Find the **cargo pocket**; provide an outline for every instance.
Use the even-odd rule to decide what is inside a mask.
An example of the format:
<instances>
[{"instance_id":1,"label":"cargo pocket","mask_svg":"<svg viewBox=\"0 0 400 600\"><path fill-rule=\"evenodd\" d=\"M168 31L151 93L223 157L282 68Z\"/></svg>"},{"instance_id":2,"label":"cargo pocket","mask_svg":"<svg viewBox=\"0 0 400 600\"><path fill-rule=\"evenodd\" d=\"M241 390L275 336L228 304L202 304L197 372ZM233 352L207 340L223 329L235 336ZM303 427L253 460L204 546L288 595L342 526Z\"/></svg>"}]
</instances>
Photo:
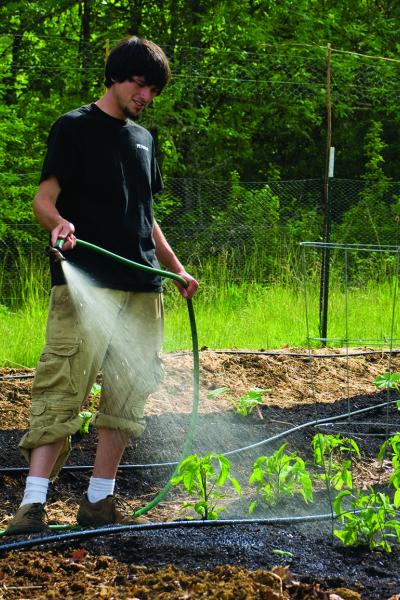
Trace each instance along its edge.
<instances>
[{"instance_id":1,"label":"cargo pocket","mask_svg":"<svg viewBox=\"0 0 400 600\"><path fill-rule=\"evenodd\" d=\"M55 439L65 436L64 427L58 428L57 426L68 422L78 415L78 410L75 405L76 404L61 399L44 401L37 398L33 399L30 411L30 429L33 430L48 428L55 432Z\"/></svg>"},{"instance_id":2,"label":"cargo pocket","mask_svg":"<svg viewBox=\"0 0 400 600\"><path fill-rule=\"evenodd\" d=\"M71 344L51 343L47 343L37 364L36 373L32 388L32 396L44 393L54 395L75 395L78 393L79 369L79 356L80 342Z\"/></svg>"},{"instance_id":3,"label":"cargo pocket","mask_svg":"<svg viewBox=\"0 0 400 600\"><path fill-rule=\"evenodd\" d=\"M30 410L30 427L35 429L49 424L49 419L45 417L46 407L46 402L42 401L33 401Z\"/></svg>"}]
</instances>

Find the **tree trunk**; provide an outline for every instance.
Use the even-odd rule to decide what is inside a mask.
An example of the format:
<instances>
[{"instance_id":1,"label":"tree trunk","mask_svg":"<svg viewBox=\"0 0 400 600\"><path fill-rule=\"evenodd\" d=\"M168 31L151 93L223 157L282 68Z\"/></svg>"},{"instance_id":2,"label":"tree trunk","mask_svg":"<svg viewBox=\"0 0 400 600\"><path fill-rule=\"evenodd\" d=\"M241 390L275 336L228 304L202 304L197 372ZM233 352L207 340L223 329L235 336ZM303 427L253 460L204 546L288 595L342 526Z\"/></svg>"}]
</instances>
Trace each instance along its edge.
<instances>
[{"instance_id":1,"label":"tree trunk","mask_svg":"<svg viewBox=\"0 0 400 600\"><path fill-rule=\"evenodd\" d=\"M90 65L91 61L90 50L91 8L91 4L92 0L83 0L80 5L81 27L79 50L81 58L82 70L81 93L83 98L87 99L89 93L90 83Z\"/></svg>"}]
</instances>

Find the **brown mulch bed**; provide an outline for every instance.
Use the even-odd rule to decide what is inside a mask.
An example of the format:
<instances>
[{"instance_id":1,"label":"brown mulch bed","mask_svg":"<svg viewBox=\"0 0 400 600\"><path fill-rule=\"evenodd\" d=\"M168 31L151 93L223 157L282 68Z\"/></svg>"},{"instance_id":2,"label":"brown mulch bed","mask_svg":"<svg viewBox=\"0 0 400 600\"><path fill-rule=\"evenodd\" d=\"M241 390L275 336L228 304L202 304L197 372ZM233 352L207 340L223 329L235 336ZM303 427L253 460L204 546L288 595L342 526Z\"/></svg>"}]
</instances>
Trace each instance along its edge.
<instances>
[{"instance_id":1,"label":"brown mulch bed","mask_svg":"<svg viewBox=\"0 0 400 600\"><path fill-rule=\"evenodd\" d=\"M290 524L268 528L246 524L241 527L147 531L105 536L68 543L58 542L52 550L47 547L0 553L0 598L10 599L35 598L169 598L276 599L303 598L385 600L400 593L398 570L399 550L395 543L391 555L343 547L331 540L329 523L294 526ZM358 350L317 350L315 354L325 354L331 358L310 357L308 350L288 349L276 353L263 354L200 352L200 416L194 444L197 452L230 450L256 442L298 424L314 420L316 407L323 417L345 413L349 398L353 409L384 398L378 395L372 380L389 369L400 370L400 357L360 350L364 356L353 356ZM188 354L165 355L166 378L163 387L151 397L147 406L148 430L140 443L127 450L124 462L148 463L175 459L185 437L192 408L192 357ZM2 466L24 466L16 447L19 438L27 427L32 379L1 379L0 388ZM50 492L48 511L50 520L73 524L79 500L91 472L63 472ZM120 473L117 490L133 510L153 499L169 476L163 471L145 470L141 473ZM363 429L351 423L363 450L373 450L356 464L354 480L362 490L371 485L386 485L390 476L390 464L380 465L375 454L383 438L366 436ZM0 526L4 527L19 501L25 475L17 473L0 473ZM264 407L249 418L237 418L228 398L236 399L254 387L273 389L264 396ZM183 494L175 490L146 515L149 523L183 519L187 513L182 509ZM92 464L96 436L93 431L87 438L75 442L70 464ZM303 430L290 436L291 449L308 452L312 433ZM245 502L237 503L227 498L227 518L243 517ZM219 387L229 387L226 394L208 400L207 392ZM34 370L3 369L1 375L31 375ZM234 462L239 474L246 461L250 464L254 457L250 455ZM386 416L380 412L368 419L378 425ZM336 432L349 427L338 424ZM2 537L0 545L13 540ZM298 510L288 505L285 511ZM391 420L397 417L395 408Z\"/></svg>"}]
</instances>

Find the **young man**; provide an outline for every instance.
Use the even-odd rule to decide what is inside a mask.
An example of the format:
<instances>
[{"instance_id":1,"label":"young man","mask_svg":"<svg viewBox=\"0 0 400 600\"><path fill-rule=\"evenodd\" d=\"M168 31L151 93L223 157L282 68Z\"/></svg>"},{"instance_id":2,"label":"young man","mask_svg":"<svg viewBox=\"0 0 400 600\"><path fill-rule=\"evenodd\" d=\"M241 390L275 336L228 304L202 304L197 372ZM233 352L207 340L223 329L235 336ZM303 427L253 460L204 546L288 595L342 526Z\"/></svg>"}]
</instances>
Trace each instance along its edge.
<instances>
[{"instance_id":1,"label":"young man","mask_svg":"<svg viewBox=\"0 0 400 600\"><path fill-rule=\"evenodd\" d=\"M93 422L99 431L94 468L87 492L82 499L77 516L78 523L86 527L129 522L129 517L118 510L113 492L117 470L130 436L139 437L144 429L143 415L145 402L162 377L159 359L162 339L162 290L160 276L137 270L76 244L76 237L147 266L158 267L160 263L186 280L187 288L177 284L183 297L191 298L198 288L198 282L187 273L167 242L153 215L152 206L153 196L163 188L150 133L134 122L168 82L170 75L168 60L160 48L148 40L132 37L121 42L111 51L105 69L106 94L96 102L74 110L61 117L52 127L38 191L32 203L36 219L50 233L52 246L61 238L68 263L84 271L91 279L100 303L104 301L111 326L100 334L80 308L86 303L75 298L76 291L68 286L60 263L50 258L52 285L45 347L39 360L33 385L30 428L20 442L20 449L30 464L22 504L6 530L8 534L32 533L47 530L45 507L49 481L55 477L69 455L71 435L80 429L81 421L79 413L100 368L103 379L99 410Z\"/></svg>"}]
</instances>

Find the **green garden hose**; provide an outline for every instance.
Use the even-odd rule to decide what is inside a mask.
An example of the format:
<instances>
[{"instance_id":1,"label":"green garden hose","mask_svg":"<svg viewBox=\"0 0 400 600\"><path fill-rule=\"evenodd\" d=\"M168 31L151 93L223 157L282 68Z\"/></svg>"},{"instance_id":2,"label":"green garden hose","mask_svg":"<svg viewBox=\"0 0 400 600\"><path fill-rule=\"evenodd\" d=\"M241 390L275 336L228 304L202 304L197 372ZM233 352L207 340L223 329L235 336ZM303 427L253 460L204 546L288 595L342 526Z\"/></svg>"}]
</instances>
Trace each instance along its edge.
<instances>
[{"instance_id":1,"label":"green garden hose","mask_svg":"<svg viewBox=\"0 0 400 600\"><path fill-rule=\"evenodd\" d=\"M199 400L199 356L197 331L195 317L192 300L188 298L187 305L191 332L193 359L193 397L191 417L187 434L182 447L181 456L181 461L189 454L192 445L193 437L197 421ZM126 265L139 270L152 273L179 282L185 289L188 285L185 279L175 273L164 270L146 266L118 255L94 244L80 239L76 239L77 245L84 247L111 258ZM164 498L172 488L171 479L175 476L180 460L173 473L168 481L154 499L144 506L133 513L131 517L135 518L148 512ZM54 247L57 254L56 259L61 260L66 260L61 253L63 240L59 239ZM69 529L75 527L68 525L54 525L49 527L54 530ZM2 530L0 535L6 533Z\"/></svg>"},{"instance_id":2,"label":"green garden hose","mask_svg":"<svg viewBox=\"0 0 400 600\"><path fill-rule=\"evenodd\" d=\"M191 331L193 358L193 400L191 418L187 435L182 448L182 459L188 455L192 444L193 436L197 420L199 400L199 359L198 340L196 324L192 300L187 298L187 305ZM177 281L186 288L188 284L185 279L175 273L164 270L146 266L121 256L89 242L80 239L76 239L77 244L111 258L126 265L141 271L148 272ZM168 493L172 486L170 482L176 472L177 466L171 477L156 497L146 505L133 513L134 518L145 514L161 501Z\"/></svg>"}]
</instances>

